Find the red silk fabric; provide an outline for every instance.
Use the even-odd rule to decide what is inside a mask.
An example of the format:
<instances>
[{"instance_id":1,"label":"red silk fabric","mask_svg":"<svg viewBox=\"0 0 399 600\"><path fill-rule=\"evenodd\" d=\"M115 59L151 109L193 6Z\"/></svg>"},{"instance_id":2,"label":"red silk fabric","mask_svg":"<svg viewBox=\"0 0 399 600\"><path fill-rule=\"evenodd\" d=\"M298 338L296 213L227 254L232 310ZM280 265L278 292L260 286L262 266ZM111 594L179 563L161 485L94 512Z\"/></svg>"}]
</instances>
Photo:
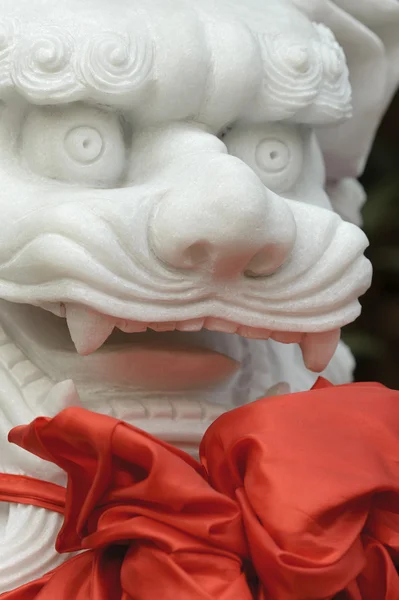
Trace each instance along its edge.
<instances>
[{"instance_id":1,"label":"red silk fabric","mask_svg":"<svg viewBox=\"0 0 399 600\"><path fill-rule=\"evenodd\" d=\"M65 507L65 489L59 485L29 477L19 475L0 473L0 501L17 503L35 506L63 514Z\"/></svg>"},{"instance_id":2,"label":"red silk fabric","mask_svg":"<svg viewBox=\"0 0 399 600\"><path fill-rule=\"evenodd\" d=\"M333 387L320 381L312 391L264 399L223 414L206 432L200 448L201 464L169 445L126 423L78 408L69 408L52 419L38 418L30 425L11 430L10 441L59 466L68 473L64 523L55 545L59 552L86 550L37 581L0 596L5 600L310 600L399 600L399 579L394 565L399 553L399 393L377 384L355 384Z\"/></svg>"}]
</instances>

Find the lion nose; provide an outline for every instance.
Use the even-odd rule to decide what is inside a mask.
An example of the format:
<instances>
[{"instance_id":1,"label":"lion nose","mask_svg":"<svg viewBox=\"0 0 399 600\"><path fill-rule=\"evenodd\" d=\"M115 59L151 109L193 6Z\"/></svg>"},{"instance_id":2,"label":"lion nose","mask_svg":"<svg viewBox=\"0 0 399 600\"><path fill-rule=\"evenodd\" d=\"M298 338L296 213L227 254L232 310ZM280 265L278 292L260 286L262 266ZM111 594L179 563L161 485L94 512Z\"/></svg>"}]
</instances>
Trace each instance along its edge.
<instances>
[{"instance_id":1,"label":"lion nose","mask_svg":"<svg viewBox=\"0 0 399 600\"><path fill-rule=\"evenodd\" d=\"M150 224L150 244L157 257L170 267L211 273L216 276L230 277L243 274L251 276L266 276L277 270L289 257L296 239L296 225L291 211L284 200L265 188L254 172L237 158L223 155L216 156L206 165L197 164L186 170L173 187L173 192L165 196L157 206Z\"/></svg>"}]
</instances>

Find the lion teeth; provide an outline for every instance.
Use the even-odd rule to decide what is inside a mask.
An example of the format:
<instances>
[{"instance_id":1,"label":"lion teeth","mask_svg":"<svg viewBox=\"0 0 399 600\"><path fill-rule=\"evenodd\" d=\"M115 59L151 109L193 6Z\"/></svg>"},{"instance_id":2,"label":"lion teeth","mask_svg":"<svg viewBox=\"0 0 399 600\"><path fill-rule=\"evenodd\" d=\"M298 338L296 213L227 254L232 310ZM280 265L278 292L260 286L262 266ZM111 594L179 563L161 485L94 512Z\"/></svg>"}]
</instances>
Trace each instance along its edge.
<instances>
[{"instance_id":1,"label":"lion teeth","mask_svg":"<svg viewBox=\"0 0 399 600\"><path fill-rule=\"evenodd\" d=\"M339 343L341 330L339 328L328 332L310 333L306 333L300 343L301 348L305 365L308 369L314 372L321 372L327 367L335 352Z\"/></svg>"},{"instance_id":2,"label":"lion teeth","mask_svg":"<svg viewBox=\"0 0 399 600\"><path fill-rule=\"evenodd\" d=\"M236 323L230 322L223 319L213 318L208 317L205 321L204 327L209 330L214 331L218 331L226 333L236 333L238 326Z\"/></svg>"},{"instance_id":3,"label":"lion teeth","mask_svg":"<svg viewBox=\"0 0 399 600\"><path fill-rule=\"evenodd\" d=\"M247 326L241 326L237 328L237 333L243 337L250 339L255 339L266 340L270 338L272 331L270 330L259 328L255 328Z\"/></svg>"},{"instance_id":4,"label":"lion teeth","mask_svg":"<svg viewBox=\"0 0 399 600\"><path fill-rule=\"evenodd\" d=\"M157 322L151 323L147 326L154 331L159 332L168 332L176 330L176 325L177 325L176 321L172 321L170 322Z\"/></svg>"},{"instance_id":5,"label":"lion teeth","mask_svg":"<svg viewBox=\"0 0 399 600\"><path fill-rule=\"evenodd\" d=\"M176 323L176 328L178 331L191 332L197 332L201 330L204 326L204 321L203 317L198 319L194 319Z\"/></svg>"},{"instance_id":6,"label":"lion teeth","mask_svg":"<svg viewBox=\"0 0 399 600\"><path fill-rule=\"evenodd\" d=\"M300 332L299 333L283 332L273 332L271 336L273 340L285 344L300 343L302 339L304 334Z\"/></svg>"},{"instance_id":7,"label":"lion teeth","mask_svg":"<svg viewBox=\"0 0 399 600\"><path fill-rule=\"evenodd\" d=\"M85 356L94 352L103 345L112 332L115 324L113 319L92 311L82 306L76 305L67 305L66 310L66 318L72 341L75 345L77 352L81 355Z\"/></svg>"},{"instance_id":8,"label":"lion teeth","mask_svg":"<svg viewBox=\"0 0 399 600\"><path fill-rule=\"evenodd\" d=\"M146 331L148 326L153 327L142 322L134 321L130 321L124 320L116 322L116 327L122 331L126 333L142 333Z\"/></svg>"},{"instance_id":9,"label":"lion teeth","mask_svg":"<svg viewBox=\"0 0 399 600\"><path fill-rule=\"evenodd\" d=\"M54 416L66 408L72 406L80 406L81 404L77 390L73 381L71 380L64 380L54 385L50 390L44 399L41 404L41 414L45 414L47 416Z\"/></svg>"},{"instance_id":10,"label":"lion teeth","mask_svg":"<svg viewBox=\"0 0 399 600\"><path fill-rule=\"evenodd\" d=\"M336 350L340 337L340 328L327 332L313 333L278 331L242 325L219 318L212 317L191 319L183 321L157 322L148 322L132 321L103 315L81 305L67 304L65 308L65 315L72 340L79 355L86 356L101 348L116 327L125 333L142 333L150 329L156 332L168 332L172 331L189 332L198 332L205 328L212 331L238 335L250 339L266 340L270 338L278 342L286 344L299 344L302 351L304 362L308 369L315 372L321 372L327 367Z\"/></svg>"},{"instance_id":11,"label":"lion teeth","mask_svg":"<svg viewBox=\"0 0 399 600\"><path fill-rule=\"evenodd\" d=\"M285 382L279 382L271 387L266 391L265 395L260 398L266 397L270 397L284 395L290 394L291 390L289 383Z\"/></svg>"}]
</instances>

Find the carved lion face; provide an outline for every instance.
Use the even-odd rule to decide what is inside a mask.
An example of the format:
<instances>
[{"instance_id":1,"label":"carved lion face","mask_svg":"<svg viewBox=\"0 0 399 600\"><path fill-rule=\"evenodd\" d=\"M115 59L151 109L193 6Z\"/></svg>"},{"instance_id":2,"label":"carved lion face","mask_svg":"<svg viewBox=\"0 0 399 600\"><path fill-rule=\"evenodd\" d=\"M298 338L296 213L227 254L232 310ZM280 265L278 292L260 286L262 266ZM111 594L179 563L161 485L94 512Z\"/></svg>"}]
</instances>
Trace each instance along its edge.
<instances>
[{"instance_id":1,"label":"carved lion face","mask_svg":"<svg viewBox=\"0 0 399 600\"><path fill-rule=\"evenodd\" d=\"M170 352L181 331L201 339L205 330L301 345L307 367L318 372L326 367L338 344L340 328L359 314L358 298L370 284L370 263L362 256L368 241L359 228L343 221L332 209L326 192L323 158L315 134L315 127L330 127L350 116L350 88L344 55L328 28L310 22L287 1L242 1L140 0L64 0L60 2L2 0L0 27L0 162L2 233L0 241L0 294L22 329L29 331L35 318L40 324L33 337L46 346L43 331L63 348L67 345L59 318L36 311L26 313L18 304L33 305L66 319L78 353L101 355L113 342L148 350L145 361L159 365L161 352ZM174 381L181 376L187 386L218 381L235 370L216 353L198 354L192 341ZM143 360L139 370L123 360L125 375L133 369L140 384L163 388L162 376L149 371L141 382ZM111 371L117 369L114 351Z\"/></svg>"}]
</instances>

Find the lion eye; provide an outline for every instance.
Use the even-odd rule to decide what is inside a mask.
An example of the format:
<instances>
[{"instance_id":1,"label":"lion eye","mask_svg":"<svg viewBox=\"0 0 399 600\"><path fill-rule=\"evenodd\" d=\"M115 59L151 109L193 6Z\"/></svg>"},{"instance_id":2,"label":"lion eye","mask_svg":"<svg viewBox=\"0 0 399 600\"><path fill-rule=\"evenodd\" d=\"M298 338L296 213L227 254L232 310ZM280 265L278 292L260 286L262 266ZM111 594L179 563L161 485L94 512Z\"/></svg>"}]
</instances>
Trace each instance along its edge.
<instances>
[{"instance_id":1,"label":"lion eye","mask_svg":"<svg viewBox=\"0 0 399 600\"><path fill-rule=\"evenodd\" d=\"M74 128L67 133L64 141L65 149L69 157L77 163L80 164L91 164L100 159L105 145L101 132L93 127L82 126Z\"/></svg>"},{"instance_id":2,"label":"lion eye","mask_svg":"<svg viewBox=\"0 0 399 600\"><path fill-rule=\"evenodd\" d=\"M72 183L78 183L93 187L114 187L119 184L124 172L126 157L126 150L122 126L118 115L84 105L76 105L67 107L34 107L29 113L22 128L22 155L28 166L38 175Z\"/></svg>"},{"instance_id":3,"label":"lion eye","mask_svg":"<svg viewBox=\"0 0 399 600\"><path fill-rule=\"evenodd\" d=\"M237 126L225 134L223 140L230 154L238 157L252 168L267 187L276 193L283 193L293 188L300 177L303 165L304 146L300 127L295 125L276 123L272 123L254 128Z\"/></svg>"},{"instance_id":4,"label":"lion eye","mask_svg":"<svg viewBox=\"0 0 399 600\"><path fill-rule=\"evenodd\" d=\"M277 139L268 139L266 138L259 143L256 152L256 161L260 168L264 170L265 172L276 173L280 172L289 166L291 155L289 145Z\"/></svg>"}]
</instances>

